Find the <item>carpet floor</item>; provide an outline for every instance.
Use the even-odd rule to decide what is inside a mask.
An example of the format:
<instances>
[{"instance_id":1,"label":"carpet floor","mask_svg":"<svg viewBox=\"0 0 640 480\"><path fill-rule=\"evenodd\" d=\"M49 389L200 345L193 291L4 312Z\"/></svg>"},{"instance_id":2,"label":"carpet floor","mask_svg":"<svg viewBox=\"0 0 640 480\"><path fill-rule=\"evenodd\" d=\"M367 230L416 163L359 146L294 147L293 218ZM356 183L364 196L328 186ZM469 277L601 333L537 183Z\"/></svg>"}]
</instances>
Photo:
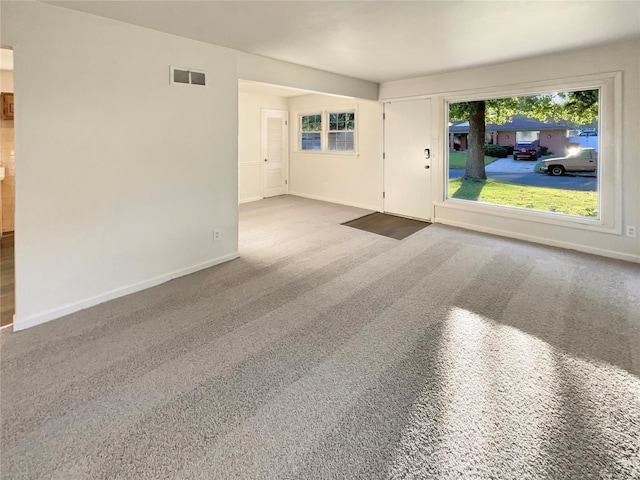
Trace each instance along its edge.
<instances>
[{"instance_id":1,"label":"carpet floor","mask_svg":"<svg viewBox=\"0 0 640 480\"><path fill-rule=\"evenodd\" d=\"M468 479L638 479L640 470L640 266L461 230L435 224L400 242L339 225L368 211L288 196L240 205L241 258L22 332L1 332L1 477L8 479Z\"/></svg>"}]
</instances>

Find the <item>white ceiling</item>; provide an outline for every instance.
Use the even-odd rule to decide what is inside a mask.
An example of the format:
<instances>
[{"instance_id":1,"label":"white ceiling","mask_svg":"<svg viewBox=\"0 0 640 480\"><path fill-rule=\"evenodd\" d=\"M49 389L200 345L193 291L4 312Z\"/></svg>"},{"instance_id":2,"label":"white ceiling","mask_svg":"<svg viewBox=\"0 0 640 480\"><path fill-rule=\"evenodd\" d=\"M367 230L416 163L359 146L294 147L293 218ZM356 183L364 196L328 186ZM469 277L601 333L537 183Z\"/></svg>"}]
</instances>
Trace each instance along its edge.
<instances>
[{"instance_id":1,"label":"white ceiling","mask_svg":"<svg viewBox=\"0 0 640 480\"><path fill-rule=\"evenodd\" d=\"M520 1L251 1L152 1L56 0L49 3L243 51L375 82L381 82L501 62L640 36L640 1Z\"/></svg>"}]
</instances>

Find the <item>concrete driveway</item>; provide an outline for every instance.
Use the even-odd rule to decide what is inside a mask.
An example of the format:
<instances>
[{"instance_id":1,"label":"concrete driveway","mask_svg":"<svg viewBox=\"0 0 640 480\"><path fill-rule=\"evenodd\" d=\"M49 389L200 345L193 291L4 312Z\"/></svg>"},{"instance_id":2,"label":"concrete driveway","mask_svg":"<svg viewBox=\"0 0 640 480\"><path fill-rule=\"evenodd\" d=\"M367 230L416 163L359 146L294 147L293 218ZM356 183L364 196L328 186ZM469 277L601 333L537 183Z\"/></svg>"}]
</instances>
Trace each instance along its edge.
<instances>
[{"instance_id":1,"label":"concrete driveway","mask_svg":"<svg viewBox=\"0 0 640 480\"><path fill-rule=\"evenodd\" d=\"M506 158L499 159L485 167L487 177L496 180L518 184L552 188L586 191L596 191L597 187L597 179L596 175L591 173L585 174L572 174L556 177L539 173L534 173L533 170L537 162L535 161L522 160L514 161L511 155ZM456 178L464 175L464 170L458 169L449 169L449 178Z\"/></svg>"},{"instance_id":2,"label":"concrete driveway","mask_svg":"<svg viewBox=\"0 0 640 480\"><path fill-rule=\"evenodd\" d=\"M508 156L508 157L499 159L484 168L488 176L492 174L511 174L520 175L533 172L534 167L537 162L528 160L513 160L513 156Z\"/></svg>"}]
</instances>

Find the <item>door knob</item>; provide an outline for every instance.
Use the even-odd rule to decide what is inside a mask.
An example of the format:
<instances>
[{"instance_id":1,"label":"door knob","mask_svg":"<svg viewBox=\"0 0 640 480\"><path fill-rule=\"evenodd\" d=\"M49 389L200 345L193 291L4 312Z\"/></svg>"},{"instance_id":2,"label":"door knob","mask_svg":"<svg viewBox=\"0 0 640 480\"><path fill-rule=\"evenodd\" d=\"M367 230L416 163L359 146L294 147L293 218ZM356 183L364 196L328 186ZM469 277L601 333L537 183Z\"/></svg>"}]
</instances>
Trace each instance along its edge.
<instances>
[{"instance_id":1,"label":"door knob","mask_svg":"<svg viewBox=\"0 0 640 480\"><path fill-rule=\"evenodd\" d=\"M429 165L424 165L426 166L423 168L428 169L431 167Z\"/></svg>"},{"instance_id":2,"label":"door knob","mask_svg":"<svg viewBox=\"0 0 640 480\"><path fill-rule=\"evenodd\" d=\"M429 159L430 157L430 149L428 148L427 147L424 151L425 159Z\"/></svg>"},{"instance_id":3,"label":"door knob","mask_svg":"<svg viewBox=\"0 0 640 480\"><path fill-rule=\"evenodd\" d=\"M265 158L264 161L267 162L269 160Z\"/></svg>"}]
</instances>

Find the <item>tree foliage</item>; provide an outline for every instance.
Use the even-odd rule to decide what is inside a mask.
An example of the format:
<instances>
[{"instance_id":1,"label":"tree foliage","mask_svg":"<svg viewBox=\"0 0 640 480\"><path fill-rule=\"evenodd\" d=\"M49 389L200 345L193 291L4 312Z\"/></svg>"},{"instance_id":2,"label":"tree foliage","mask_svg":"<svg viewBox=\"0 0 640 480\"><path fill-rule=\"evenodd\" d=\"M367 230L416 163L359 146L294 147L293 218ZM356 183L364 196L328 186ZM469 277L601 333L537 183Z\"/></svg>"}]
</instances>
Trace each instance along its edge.
<instances>
[{"instance_id":1,"label":"tree foliage","mask_svg":"<svg viewBox=\"0 0 640 480\"><path fill-rule=\"evenodd\" d=\"M565 121L577 124L587 124L598 118L598 90L562 92L530 96L482 100L486 107L485 116L485 122L500 124L510 121L514 115L522 114L543 121ZM455 122L468 121L470 115L476 112L477 107L480 101L454 103L450 105L449 114L450 121Z\"/></svg>"},{"instance_id":2,"label":"tree foliage","mask_svg":"<svg viewBox=\"0 0 640 480\"><path fill-rule=\"evenodd\" d=\"M514 115L523 114L530 118L534 118L541 121L566 122L577 125L590 123L598 118L598 90L559 92L539 95L453 103L449 107L449 119L453 122L469 121L468 156L465 177L485 179L486 175L484 167L484 148L485 126L488 123L502 124L511 121Z\"/></svg>"}]
</instances>

